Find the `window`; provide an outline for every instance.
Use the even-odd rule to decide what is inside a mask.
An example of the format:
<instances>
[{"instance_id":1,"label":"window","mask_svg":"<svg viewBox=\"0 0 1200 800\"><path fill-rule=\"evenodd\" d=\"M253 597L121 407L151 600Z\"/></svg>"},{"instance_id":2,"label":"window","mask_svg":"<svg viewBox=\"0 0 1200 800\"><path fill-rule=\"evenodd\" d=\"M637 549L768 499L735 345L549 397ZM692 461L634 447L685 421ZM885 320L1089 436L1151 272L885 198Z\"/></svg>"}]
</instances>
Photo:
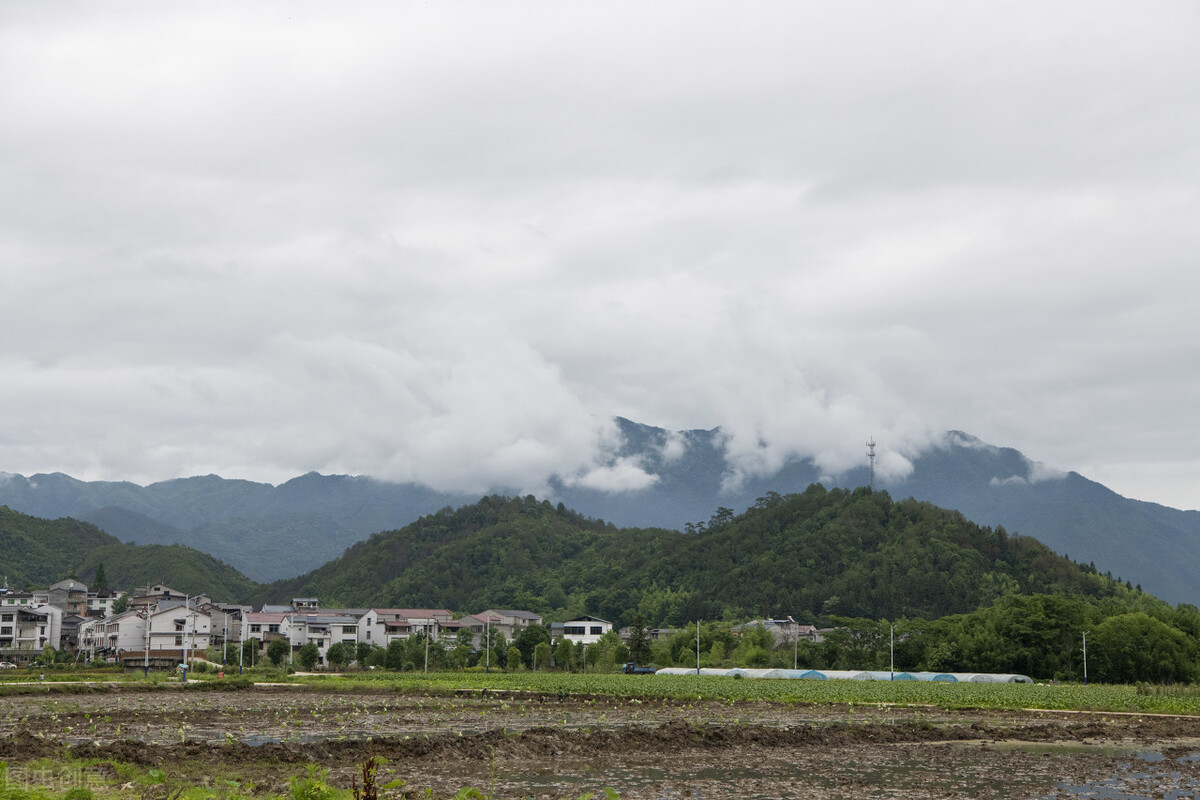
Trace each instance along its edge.
<instances>
[{"instance_id":1,"label":"window","mask_svg":"<svg viewBox=\"0 0 1200 800\"><path fill-rule=\"evenodd\" d=\"M564 635L585 635L585 626L564 626Z\"/></svg>"},{"instance_id":2,"label":"window","mask_svg":"<svg viewBox=\"0 0 1200 800\"><path fill-rule=\"evenodd\" d=\"M270 624L268 630L269 633L280 633L280 625L276 624Z\"/></svg>"},{"instance_id":3,"label":"window","mask_svg":"<svg viewBox=\"0 0 1200 800\"><path fill-rule=\"evenodd\" d=\"M347 625L342 627L342 634L355 635L357 632L357 627L352 625Z\"/></svg>"},{"instance_id":4,"label":"window","mask_svg":"<svg viewBox=\"0 0 1200 800\"><path fill-rule=\"evenodd\" d=\"M261 633L261 624L251 624L250 629L250 633Z\"/></svg>"},{"instance_id":5,"label":"window","mask_svg":"<svg viewBox=\"0 0 1200 800\"><path fill-rule=\"evenodd\" d=\"M10 613L8 614L4 614L0 617L0 621L7 622L12 622L14 615Z\"/></svg>"},{"instance_id":6,"label":"window","mask_svg":"<svg viewBox=\"0 0 1200 800\"><path fill-rule=\"evenodd\" d=\"M182 646L183 644L183 637L179 635L178 634L175 638L175 645L178 646Z\"/></svg>"},{"instance_id":7,"label":"window","mask_svg":"<svg viewBox=\"0 0 1200 800\"><path fill-rule=\"evenodd\" d=\"M371 631L368 629L366 632L366 640L369 641L371 640Z\"/></svg>"},{"instance_id":8,"label":"window","mask_svg":"<svg viewBox=\"0 0 1200 800\"><path fill-rule=\"evenodd\" d=\"M590 635L602 635L603 633L602 626L591 626L590 631Z\"/></svg>"},{"instance_id":9,"label":"window","mask_svg":"<svg viewBox=\"0 0 1200 800\"><path fill-rule=\"evenodd\" d=\"M4 635L9 636L12 634L12 626L5 626L2 628L0 628L0 635Z\"/></svg>"}]
</instances>

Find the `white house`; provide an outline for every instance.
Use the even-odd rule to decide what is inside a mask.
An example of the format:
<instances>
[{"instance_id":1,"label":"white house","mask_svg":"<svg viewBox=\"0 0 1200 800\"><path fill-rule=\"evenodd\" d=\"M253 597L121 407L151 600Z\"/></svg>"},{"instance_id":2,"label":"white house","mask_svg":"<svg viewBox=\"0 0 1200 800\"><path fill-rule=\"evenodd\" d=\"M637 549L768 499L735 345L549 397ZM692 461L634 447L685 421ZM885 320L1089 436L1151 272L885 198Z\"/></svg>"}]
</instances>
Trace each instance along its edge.
<instances>
[{"instance_id":1,"label":"white house","mask_svg":"<svg viewBox=\"0 0 1200 800\"><path fill-rule=\"evenodd\" d=\"M561 623L553 623L550 627L550 634L553 639L564 638L572 642L588 644L594 644L605 634L612 630L613 626L611 622L590 616L585 616Z\"/></svg>"},{"instance_id":2,"label":"white house","mask_svg":"<svg viewBox=\"0 0 1200 800\"><path fill-rule=\"evenodd\" d=\"M340 642L358 642L359 619L350 614L322 613L318 614L289 614L289 639L293 651L309 643L314 643L318 648L321 663L325 663L325 655L329 647Z\"/></svg>"},{"instance_id":3,"label":"white house","mask_svg":"<svg viewBox=\"0 0 1200 800\"><path fill-rule=\"evenodd\" d=\"M403 615L400 609L384 608L371 608L358 621L358 641L385 648L393 640L408 638L412 632L412 625Z\"/></svg>"},{"instance_id":4,"label":"white house","mask_svg":"<svg viewBox=\"0 0 1200 800\"><path fill-rule=\"evenodd\" d=\"M103 591L89 591L87 598L87 617L108 617L112 612L112 607L118 596L116 592L107 590Z\"/></svg>"},{"instance_id":5,"label":"white house","mask_svg":"<svg viewBox=\"0 0 1200 800\"><path fill-rule=\"evenodd\" d=\"M159 602L156 610L150 612L148 619L150 627L149 637L151 650L181 649L188 650L203 650L213 644L211 615L194 605L189 605L173 600Z\"/></svg>"},{"instance_id":6,"label":"white house","mask_svg":"<svg viewBox=\"0 0 1200 800\"><path fill-rule=\"evenodd\" d=\"M0 608L4 608L16 606L28 606L32 604L33 595L31 593L9 588L0 590Z\"/></svg>"},{"instance_id":7,"label":"white house","mask_svg":"<svg viewBox=\"0 0 1200 800\"><path fill-rule=\"evenodd\" d=\"M0 609L0 647L11 650L40 651L48 644L55 647L60 644L62 611L54 606L45 605L37 608L19 607Z\"/></svg>"},{"instance_id":8,"label":"white house","mask_svg":"<svg viewBox=\"0 0 1200 800\"><path fill-rule=\"evenodd\" d=\"M529 611L519 610L486 609L480 616L487 615L491 617L493 626L499 625L499 629L503 632L508 640L513 640L526 628L532 625L542 625L543 619L541 615Z\"/></svg>"},{"instance_id":9,"label":"white house","mask_svg":"<svg viewBox=\"0 0 1200 800\"><path fill-rule=\"evenodd\" d=\"M242 617L250 608L231 604L212 604L204 608L210 614L214 643L219 646L227 642L234 643L242 641Z\"/></svg>"},{"instance_id":10,"label":"white house","mask_svg":"<svg viewBox=\"0 0 1200 800\"><path fill-rule=\"evenodd\" d=\"M452 622L454 618L453 613L446 609L399 609L400 614L410 623L412 633L425 632L431 639L436 641L439 637L443 626Z\"/></svg>"},{"instance_id":11,"label":"white house","mask_svg":"<svg viewBox=\"0 0 1200 800\"><path fill-rule=\"evenodd\" d=\"M246 627L246 639L254 638L260 642L267 642L277 638L288 638L288 614L283 612L249 612L244 615L244 623Z\"/></svg>"},{"instance_id":12,"label":"white house","mask_svg":"<svg viewBox=\"0 0 1200 800\"><path fill-rule=\"evenodd\" d=\"M79 626L79 648L89 653L90 657L105 656L116 656L119 652L134 651L142 651L145 646L145 621L140 611L132 610L104 618L91 618Z\"/></svg>"}]
</instances>

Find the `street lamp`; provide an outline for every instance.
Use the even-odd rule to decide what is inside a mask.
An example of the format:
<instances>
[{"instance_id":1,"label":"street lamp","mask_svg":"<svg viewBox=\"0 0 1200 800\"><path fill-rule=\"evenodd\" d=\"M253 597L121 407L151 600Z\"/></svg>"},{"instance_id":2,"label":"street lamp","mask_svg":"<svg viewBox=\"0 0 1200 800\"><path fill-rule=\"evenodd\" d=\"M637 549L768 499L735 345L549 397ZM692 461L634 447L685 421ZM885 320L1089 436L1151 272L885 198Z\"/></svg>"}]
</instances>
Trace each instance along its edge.
<instances>
[{"instance_id":1,"label":"street lamp","mask_svg":"<svg viewBox=\"0 0 1200 800\"><path fill-rule=\"evenodd\" d=\"M697 675L700 675L700 626L701 620L698 619L696 626L696 653Z\"/></svg>"}]
</instances>

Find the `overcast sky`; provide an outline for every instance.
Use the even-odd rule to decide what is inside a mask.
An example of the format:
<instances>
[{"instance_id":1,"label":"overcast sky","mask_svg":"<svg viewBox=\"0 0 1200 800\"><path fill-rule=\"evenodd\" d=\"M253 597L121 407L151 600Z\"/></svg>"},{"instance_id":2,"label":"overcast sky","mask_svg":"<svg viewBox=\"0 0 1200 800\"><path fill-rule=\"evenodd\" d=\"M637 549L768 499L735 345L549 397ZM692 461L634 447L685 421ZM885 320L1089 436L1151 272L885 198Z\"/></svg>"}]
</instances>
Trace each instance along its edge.
<instances>
[{"instance_id":1,"label":"overcast sky","mask_svg":"<svg viewBox=\"0 0 1200 800\"><path fill-rule=\"evenodd\" d=\"M151 481L200 473L278 482L310 470L367 475L475 491L497 483L537 490L548 477L636 485L638 474L594 471L612 445L612 415L672 429L726 427L732 460L743 469L768 469L795 455L814 455L829 472L864 463L864 440L873 435L893 472L950 428L1100 481L1124 495L1190 509L1200 505L1200 4L1089 2L1071 3L494 3L0 3L0 472L62 471L84 479Z\"/></svg>"}]
</instances>

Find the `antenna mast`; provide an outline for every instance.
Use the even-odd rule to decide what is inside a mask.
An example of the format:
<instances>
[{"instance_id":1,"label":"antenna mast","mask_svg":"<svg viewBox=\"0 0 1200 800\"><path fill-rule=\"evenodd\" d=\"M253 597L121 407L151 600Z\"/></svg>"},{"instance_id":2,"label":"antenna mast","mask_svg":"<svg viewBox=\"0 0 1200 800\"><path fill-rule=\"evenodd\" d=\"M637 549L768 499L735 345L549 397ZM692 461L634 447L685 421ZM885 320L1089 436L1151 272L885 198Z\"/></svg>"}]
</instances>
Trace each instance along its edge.
<instances>
[{"instance_id":1,"label":"antenna mast","mask_svg":"<svg viewBox=\"0 0 1200 800\"><path fill-rule=\"evenodd\" d=\"M873 492L875 477L875 451L876 443L872 436L866 443L868 448L869 468L869 487Z\"/></svg>"}]
</instances>

